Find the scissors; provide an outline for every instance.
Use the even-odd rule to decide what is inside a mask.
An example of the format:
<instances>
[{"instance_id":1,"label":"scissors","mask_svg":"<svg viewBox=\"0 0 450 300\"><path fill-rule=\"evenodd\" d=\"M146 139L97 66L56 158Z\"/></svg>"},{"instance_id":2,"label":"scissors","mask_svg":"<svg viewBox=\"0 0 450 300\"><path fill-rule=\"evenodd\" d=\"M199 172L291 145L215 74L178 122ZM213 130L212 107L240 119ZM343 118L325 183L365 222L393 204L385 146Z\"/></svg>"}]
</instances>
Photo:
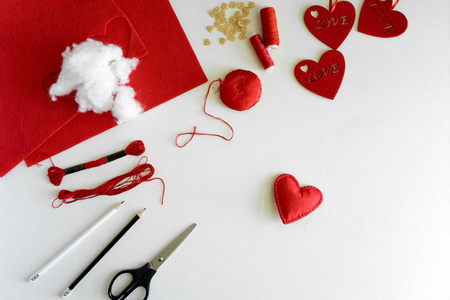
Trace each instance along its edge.
<instances>
[{"instance_id":1,"label":"scissors","mask_svg":"<svg viewBox=\"0 0 450 300\"><path fill-rule=\"evenodd\" d=\"M136 269L130 269L121 271L114 276L111 281L108 288L108 294L111 300L119 300L126 299L133 291L139 287L143 287L145 290L145 297L141 300L145 300L148 298L149 294L150 283L157 270L177 248L193 230L193 229L198 225L194 223L190 226L184 231L176 238L163 250L151 261L147 263L141 267ZM129 274L132 276L132 280L119 294L115 295L112 292L112 288L117 278L124 274Z\"/></svg>"}]
</instances>

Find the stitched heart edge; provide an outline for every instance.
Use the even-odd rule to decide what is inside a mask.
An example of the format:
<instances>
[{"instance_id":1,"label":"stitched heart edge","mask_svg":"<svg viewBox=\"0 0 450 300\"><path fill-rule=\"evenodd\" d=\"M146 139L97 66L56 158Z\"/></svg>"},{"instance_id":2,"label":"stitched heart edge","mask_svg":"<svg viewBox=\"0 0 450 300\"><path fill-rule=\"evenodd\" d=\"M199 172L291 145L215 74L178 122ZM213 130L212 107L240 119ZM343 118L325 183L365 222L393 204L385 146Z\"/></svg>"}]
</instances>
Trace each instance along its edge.
<instances>
[{"instance_id":1,"label":"stitched heart edge","mask_svg":"<svg viewBox=\"0 0 450 300\"><path fill-rule=\"evenodd\" d=\"M323 195L321 191L317 188L313 186L306 186L302 188L300 186L297 180L293 175L287 174L283 174L279 176L278 176L276 180L275 179L274 190L275 200L276 202L280 217L281 217L282 221L285 225L292 223L308 215L311 213L320 206L323 200ZM287 177L293 180L299 190L301 189L305 189L307 190L311 189L315 190L320 193L320 198L316 205L309 210L292 219L288 220L285 218L282 212L278 195L278 182L285 177Z\"/></svg>"}]
</instances>

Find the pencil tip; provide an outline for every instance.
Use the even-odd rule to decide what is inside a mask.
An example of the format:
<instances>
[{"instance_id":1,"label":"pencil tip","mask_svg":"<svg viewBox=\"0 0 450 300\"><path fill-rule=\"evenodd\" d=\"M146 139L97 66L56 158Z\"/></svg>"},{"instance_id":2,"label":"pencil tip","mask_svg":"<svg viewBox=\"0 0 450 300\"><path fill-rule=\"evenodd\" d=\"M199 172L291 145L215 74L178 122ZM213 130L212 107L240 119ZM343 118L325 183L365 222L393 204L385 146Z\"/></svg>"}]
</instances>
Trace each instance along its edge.
<instances>
[{"instance_id":1,"label":"pencil tip","mask_svg":"<svg viewBox=\"0 0 450 300\"><path fill-rule=\"evenodd\" d=\"M142 217L143 214L146 209L145 207L141 212L137 214L138 217Z\"/></svg>"},{"instance_id":2,"label":"pencil tip","mask_svg":"<svg viewBox=\"0 0 450 300\"><path fill-rule=\"evenodd\" d=\"M121 203L117 204L114 208L114 209L118 210L124 202L123 200Z\"/></svg>"}]
</instances>

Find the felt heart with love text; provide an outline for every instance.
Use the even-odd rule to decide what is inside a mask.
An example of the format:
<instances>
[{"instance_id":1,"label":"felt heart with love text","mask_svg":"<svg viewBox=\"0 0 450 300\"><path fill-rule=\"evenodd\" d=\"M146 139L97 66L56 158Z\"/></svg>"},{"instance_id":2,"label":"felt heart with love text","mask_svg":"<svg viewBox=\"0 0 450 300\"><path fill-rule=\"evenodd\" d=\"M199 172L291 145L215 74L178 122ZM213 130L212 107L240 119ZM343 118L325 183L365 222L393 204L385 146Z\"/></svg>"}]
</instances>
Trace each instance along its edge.
<instances>
[{"instance_id":1,"label":"felt heart with love text","mask_svg":"<svg viewBox=\"0 0 450 300\"><path fill-rule=\"evenodd\" d=\"M321 6L312 6L307 9L304 15L304 21L307 27L313 35L325 44L334 49L338 49L350 32L355 21L355 16L356 14L354 6L349 2L345 1L339 1L329 10Z\"/></svg>"},{"instance_id":2,"label":"felt heart with love text","mask_svg":"<svg viewBox=\"0 0 450 300\"><path fill-rule=\"evenodd\" d=\"M363 5L361 11L358 26L358 31L365 34L378 37L385 38L395 37L400 35L407 30L408 23L407 18L400 12L392 10L396 4L392 5L392 0L366 0Z\"/></svg>"},{"instance_id":3,"label":"felt heart with love text","mask_svg":"<svg viewBox=\"0 0 450 300\"><path fill-rule=\"evenodd\" d=\"M345 71L345 60L342 54L336 50L329 50L323 54L318 63L311 60L304 60L298 63L295 68L294 73L299 83L312 92L329 99L333 100L335 97L341 85Z\"/></svg>"},{"instance_id":4,"label":"felt heart with love text","mask_svg":"<svg viewBox=\"0 0 450 300\"><path fill-rule=\"evenodd\" d=\"M301 187L295 177L289 174L282 174L275 179L274 190L274 195L278 210L283 223L288 224L296 221L306 216L312 212L322 203L323 199L322 193L318 188L311 186Z\"/></svg>"}]
</instances>

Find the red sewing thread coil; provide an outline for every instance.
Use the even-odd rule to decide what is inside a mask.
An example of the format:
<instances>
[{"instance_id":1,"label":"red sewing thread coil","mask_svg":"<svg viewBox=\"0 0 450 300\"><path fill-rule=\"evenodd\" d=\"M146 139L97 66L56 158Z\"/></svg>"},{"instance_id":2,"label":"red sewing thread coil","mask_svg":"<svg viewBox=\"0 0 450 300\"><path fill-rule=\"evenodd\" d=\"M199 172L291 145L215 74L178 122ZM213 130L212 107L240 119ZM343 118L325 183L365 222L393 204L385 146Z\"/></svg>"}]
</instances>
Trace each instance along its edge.
<instances>
[{"instance_id":1,"label":"red sewing thread coil","mask_svg":"<svg viewBox=\"0 0 450 300\"><path fill-rule=\"evenodd\" d=\"M250 41L261 63L265 70L270 70L274 68L274 63L269 54L260 36L260 35L255 33L250 39Z\"/></svg>"},{"instance_id":2,"label":"red sewing thread coil","mask_svg":"<svg viewBox=\"0 0 450 300\"><path fill-rule=\"evenodd\" d=\"M163 204L165 189L165 182L160 178L151 178L154 173L154 167L146 162L149 160L144 155L141 159L136 167L131 171L111 179L108 181L93 189L82 189L73 191L65 190L60 191L57 198L53 200L52 204L53 208L58 208L65 204L69 204L81 200L93 198L102 195L112 196L120 194L133 188L143 182L155 180L160 180L163 185L162 199L161 204ZM61 200L61 204L55 205L57 200ZM141 164L142 159L146 160Z\"/></svg>"},{"instance_id":3,"label":"red sewing thread coil","mask_svg":"<svg viewBox=\"0 0 450 300\"><path fill-rule=\"evenodd\" d=\"M227 141L231 141L234 136L234 131L232 127L229 123L222 119L218 117L216 117L206 112L206 109L207 99L210 92L211 86L212 88L213 83L218 82L222 84L222 79L218 79L211 82L208 88L208 90L204 99L203 110L204 113L208 116L217 120L221 121L229 127L231 131L231 136L228 138L224 136L218 134L206 133L197 132L197 128L198 127L194 126L194 130L191 132L187 132L178 134L175 139L175 144L176 142L177 147L182 148L186 146L194 137L195 135L219 137ZM190 137L188 141L181 145L178 142L179 137L183 136L185 135L190 135ZM220 91L220 86L219 88L217 91Z\"/></svg>"},{"instance_id":4,"label":"red sewing thread coil","mask_svg":"<svg viewBox=\"0 0 450 300\"><path fill-rule=\"evenodd\" d=\"M280 45L278 30L276 14L274 7L267 7L260 10L260 15L263 33L264 43L267 49L275 49Z\"/></svg>"},{"instance_id":5,"label":"red sewing thread coil","mask_svg":"<svg viewBox=\"0 0 450 300\"><path fill-rule=\"evenodd\" d=\"M60 185L64 176L73 173L86 169L93 168L107 163L127 155L132 155L137 156L142 154L145 150L144 144L140 139L129 144L125 150L122 150L102 158L89 162L71 167L64 169L57 167L54 165L48 169L48 175L50 182L56 186Z\"/></svg>"}]
</instances>

